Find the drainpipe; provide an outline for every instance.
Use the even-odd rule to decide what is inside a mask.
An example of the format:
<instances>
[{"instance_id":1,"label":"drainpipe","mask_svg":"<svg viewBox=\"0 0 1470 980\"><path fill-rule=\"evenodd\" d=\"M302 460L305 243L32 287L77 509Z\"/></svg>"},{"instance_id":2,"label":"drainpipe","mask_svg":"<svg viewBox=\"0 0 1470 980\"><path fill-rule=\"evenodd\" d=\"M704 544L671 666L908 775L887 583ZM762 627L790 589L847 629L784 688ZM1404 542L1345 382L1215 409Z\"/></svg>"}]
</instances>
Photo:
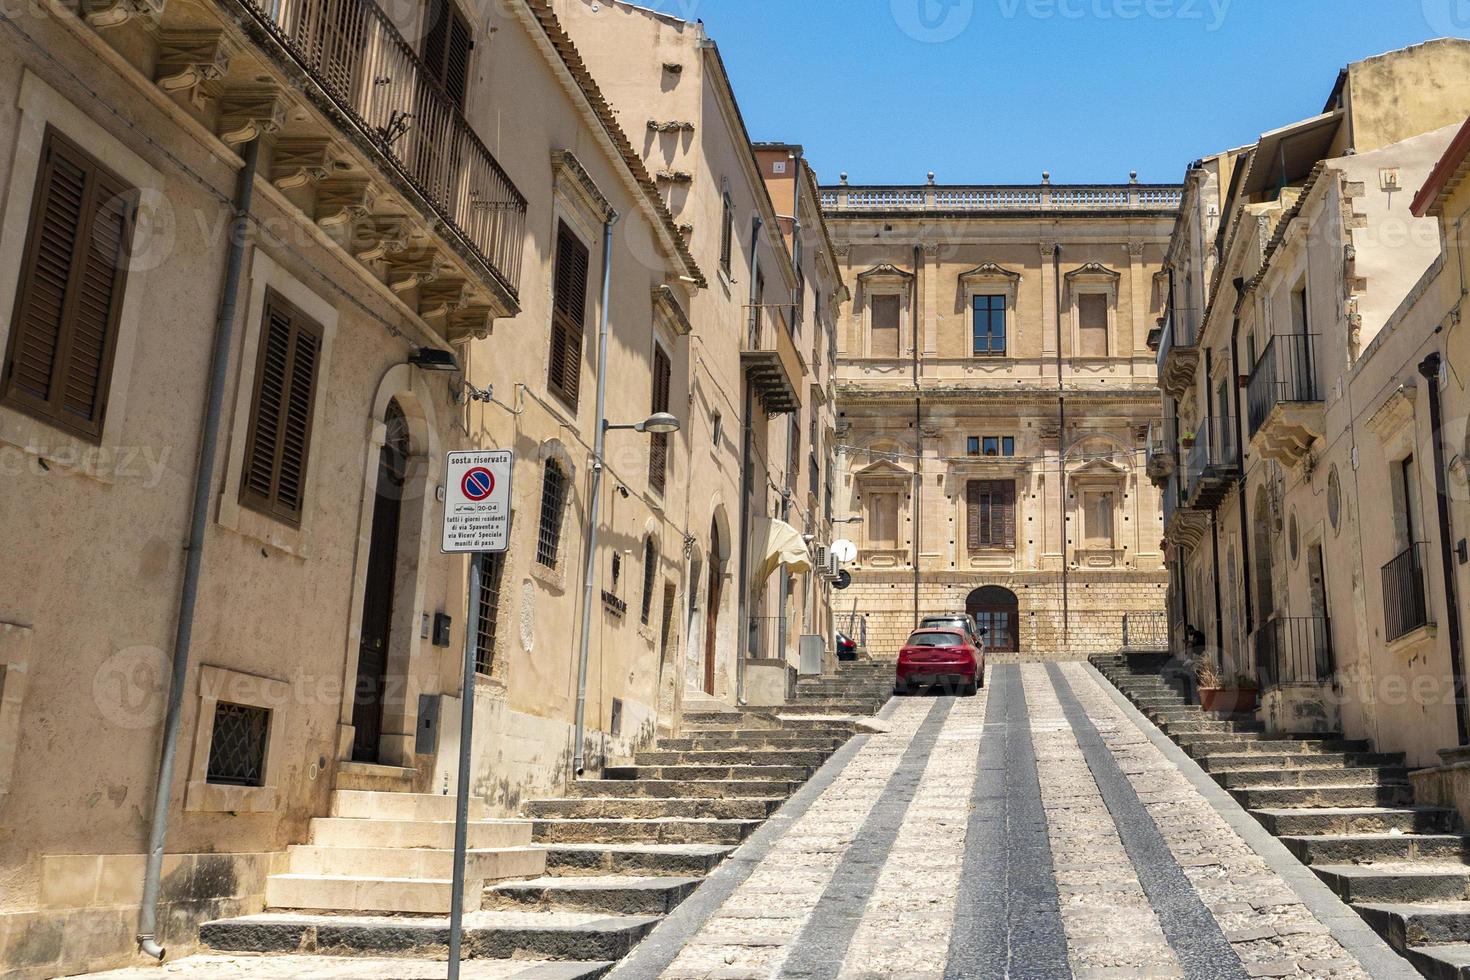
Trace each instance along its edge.
<instances>
[{"instance_id":1,"label":"drainpipe","mask_svg":"<svg viewBox=\"0 0 1470 980\"><path fill-rule=\"evenodd\" d=\"M1460 619L1452 552L1452 529L1445 476L1446 468L1444 447L1441 435L1442 409L1438 385L1442 359L1438 352L1431 352L1418 366L1419 373L1427 380L1427 385L1433 445L1433 458L1445 605L1456 710L1457 732L1460 745L1470 744L1470 727L1465 716L1465 683Z\"/></svg>"},{"instance_id":2,"label":"drainpipe","mask_svg":"<svg viewBox=\"0 0 1470 980\"><path fill-rule=\"evenodd\" d=\"M1247 640L1254 631L1254 605L1249 537L1248 532L1245 469L1245 448L1243 443L1239 448L1241 471L1238 509L1244 591L1245 636ZM1237 295L1231 335L1231 385L1234 392L1235 431L1232 435L1234 439L1239 439L1239 426L1242 419L1239 380L1239 366L1238 333L1240 325L1239 311L1242 300L1243 278L1235 278L1234 283ZM1262 610L1264 615L1270 610Z\"/></svg>"},{"instance_id":3,"label":"drainpipe","mask_svg":"<svg viewBox=\"0 0 1470 980\"><path fill-rule=\"evenodd\" d=\"M745 665L750 635L748 574L751 524L750 501L753 485L752 473L754 396L748 378L746 378L742 432L740 527L740 544L738 560L739 587L738 596L737 623L740 631L736 652L736 704L745 704ZM747 327L748 334L758 326L761 311L757 305L759 298L756 290L760 265L759 241L763 223L759 216L754 216L752 228L751 269L749 292L750 317Z\"/></svg>"},{"instance_id":4,"label":"drainpipe","mask_svg":"<svg viewBox=\"0 0 1470 980\"><path fill-rule=\"evenodd\" d=\"M586 554L584 558L584 591L581 615L573 766L574 776L581 776L586 768L584 751L587 679L589 663L591 619L596 578L596 555L599 533L600 492L607 425L605 408L613 227L619 218L615 212L604 219L603 260L599 327L596 408L596 427L592 460Z\"/></svg>"},{"instance_id":5,"label":"drainpipe","mask_svg":"<svg viewBox=\"0 0 1470 980\"><path fill-rule=\"evenodd\" d=\"M161 961L166 951L157 941L157 910L175 764L195 612L205 544L212 481L229 366L229 358L256 171L258 140L252 140L242 148L243 165L238 174L225 276L218 309L212 354L212 365L199 456L196 471L185 569L181 589L159 770L156 782L137 938L140 951Z\"/></svg>"},{"instance_id":6,"label":"drainpipe","mask_svg":"<svg viewBox=\"0 0 1470 980\"><path fill-rule=\"evenodd\" d=\"M923 521L923 482L922 469L924 449L922 426L922 403L920 395L920 335L923 325L921 278L924 273L922 244L915 244L913 251L914 275L913 283L911 340L912 344L913 382L916 393L914 423L915 427L916 453L914 469L914 517L912 534L913 594L914 629L917 629L920 621L921 555L921 541Z\"/></svg>"},{"instance_id":7,"label":"drainpipe","mask_svg":"<svg viewBox=\"0 0 1470 980\"><path fill-rule=\"evenodd\" d=\"M1070 604L1068 556L1069 530L1067 518L1066 453L1066 416L1063 371L1062 338L1062 291L1060 267L1061 245L1056 242L1053 253L1053 264L1055 299L1055 329L1058 394L1058 453L1060 525L1062 538L1061 545L1061 572L1063 619L1063 645L1070 645Z\"/></svg>"}]
</instances>

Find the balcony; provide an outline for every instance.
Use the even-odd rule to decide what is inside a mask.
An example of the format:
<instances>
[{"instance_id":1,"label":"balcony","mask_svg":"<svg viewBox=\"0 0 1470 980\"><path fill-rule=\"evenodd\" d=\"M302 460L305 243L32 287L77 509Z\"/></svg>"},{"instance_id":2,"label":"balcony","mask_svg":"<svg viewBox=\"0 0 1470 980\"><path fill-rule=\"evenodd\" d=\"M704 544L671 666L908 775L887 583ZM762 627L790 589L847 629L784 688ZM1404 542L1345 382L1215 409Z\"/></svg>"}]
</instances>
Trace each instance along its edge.
<instances>
[{"instance_id":1,"label":"balcony","mask_svg":"<svg viewBox=\"0 0 1470 980\"><path fill-rule=\"evenodd\" d=\"M1186 446L1186 457L1184 469L1184 503L1192 510L1214 511L1242 475L1239 441L1234 417L1218 416L1203 420L1193 436L1193 444L1188 446L1190 433L1182 438L1181 445Z\"/></svg>"},{"instance_id":2,"label":"balcony","mask_svg":"<svg viewBox=\"0 0 1470 980\"><path fill-rule=\"evenodd\" d=\"M1426 584L1427 564L1425 560L1427 544L1419 543L1410 546L1381 568L1384 613L1385 641L1391 643L1431 624Z\"/></svg>"},{"instance_id":3,"label":"balcony","mask_svg":"<svg viewBox=\"0 0 1470 980\"><path fill-rule=\"evenodd\" d=\"M1168 477L1161 493L1165 539L1168 543L1191 549L1198 545L1208 527L1208 517L1206 512L1189 509L1183 506L1182 483L1182 474L1177 471Z\"/></svg>"},{"instance_id":4,"label":"balcony","mask_svg":"<svg viewBox=\"0 0 1470 980\"><path fill-rule=\"evenodd\" d=\"M1157 485L1163 485L1177 469L1178 459L1177 425L1175 419L1164 419L1150 423L1147 435L1147 445L1146 468L1148 476Z\"/></svg>"},{"instance_id":5,"label":"balcony","mask_svg":"<svg viewBox=\"0 0 1470 980\"><path fill-rule=\"evenodd\" d=\"M1335 671L1330 622L1326 617L1272 617L1252 634L1251 643L1258 678L1263 690L1292 685L1317 685L1329 682Z\"/></svg>"},{"instance_id":6,"label":"balcony","mask_svg":"<svg viewBox=\"0 0 1470 980\"><path fill-rule=\"evenodd\" d=\"M802 406L801 393L806 367L786 325L784 306L768 305L746 307L747 328L741 345L741 362L746 378L769 414L782 414L798 412Z\"/></svg>"},{"instance_id":7,"label":"balcony","mask_svg":"<svg viewBox=\"0 0 1470 980\"><path fill-rule=\"evenodd\" d=\"M1261 454L1289 467L1300 461L1325 430L1325 408L1316 370L1317 334L1281 334L1272 337L1250 375L1248 386L1249 427L1252 447Z\"/></svg>"},{"instance_id":8,"label":"balcony","mask_svg":"<svg viewBox=\"0 0 1470 980\"><path fill-rule=\"evenodd\" d=\"M1172 398L1181 398L1194 383L1196 373L1201 357L1193 322L1194 310L1172 309L1167 313L1160 335L1157 357L1157 365L1160 388Z\"/></svg>"},{"instance_id":9,"label":"balcony","mask_svg":"<svg viewBox=\"0 0 1470 980\"><path fill-rule=\"evenodd\" d=\"M487 334L492 320L517 313L527 201L466 121L457 102L381 8L368 0L83 0L83 18L175 106L232 148L259 141L259 171L303 216L450 341Z\"/></svg>"}]
</instances>

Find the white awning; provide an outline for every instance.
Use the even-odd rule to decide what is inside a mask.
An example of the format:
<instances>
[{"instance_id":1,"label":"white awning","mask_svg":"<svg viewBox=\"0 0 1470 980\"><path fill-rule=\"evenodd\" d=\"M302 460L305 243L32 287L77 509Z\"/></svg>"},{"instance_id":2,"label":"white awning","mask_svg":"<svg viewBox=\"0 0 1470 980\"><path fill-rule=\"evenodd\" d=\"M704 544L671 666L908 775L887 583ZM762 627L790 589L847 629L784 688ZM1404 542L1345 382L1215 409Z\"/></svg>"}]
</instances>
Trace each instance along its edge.
<instances>
[{"instance_id":1,"label":"white awning","mask_svg":"<svg viewBox=\"0 0 1470 980\"><path fill-rule=\"evenodd\" d=\"M790 525L780 520L768 518L757 518L754 531L757 559L753 571L752 582L760 583L779 568L784 567L790 572L797 573L810 571L813 566L809 550L800 532Z\"/></svg>"}]
</instances>

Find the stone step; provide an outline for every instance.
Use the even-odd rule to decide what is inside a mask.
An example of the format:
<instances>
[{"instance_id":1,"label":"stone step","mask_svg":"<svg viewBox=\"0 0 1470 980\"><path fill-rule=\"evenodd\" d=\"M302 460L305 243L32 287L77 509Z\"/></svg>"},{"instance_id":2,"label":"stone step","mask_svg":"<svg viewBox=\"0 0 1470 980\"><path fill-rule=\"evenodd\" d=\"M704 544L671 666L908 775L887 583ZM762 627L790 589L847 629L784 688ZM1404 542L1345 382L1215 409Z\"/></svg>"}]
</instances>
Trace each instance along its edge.
<instances>
[{"instance_id":1,"label":"stone step","mask_svg":"<svg viewBox=\"0 0 1470 980\"><path fill-rule=\"evenodd\" d=\"M375 820L452 821L456 818L456 797L451 795L335 790L331 798L329 816L343 818ZM489 812L483 800L471 798L469 814L471 820L485 819Z\"/></svg>"},{"instance_id":2,"label":"stone step","mask_svg":"<svg viewBox=\"0 0 1470 980\"><path fill-rule=\"evenodd\" d=\"M585 876L596 875L625 875L644 876L667 875L700 877L711 873L735 848L730 845L700 844L564 843L540 845L546 854L547 872L553 875Z\"/></svg>"},{"instance_id":3,"label":"stone step","mask_svg":"<svg viewBox=\"0 0 1470 980\"><path fill-rule=\"evenodd\" d=\"M399 953L419 960L442 959L447 953L449 926L447 917L353 916L268 913L207 922L200 927L200 942L213 949L252 952L296 952L308 950L319 954L392 956ZM582 961L616 961L626 955L659 921L658 917L565 912L473 911L464 914L464 949L475 959L544 959Z\"/></svg>"},{"instance_id":4,"label":"stone step","mask_svg":"<svg viewBox=\"0 0 1470 980\"><path fill-rule=\"evenodd\" d=\"M512 883L501 883L484 889L484 907L488 909L514 909L598 912L625 915L666 915L693 892L701 882L701 877L645 876L592 876L587 877L546 877Z\"/></svg>"},{"instance_id":5,"label":"stone step","mask_svg":"<svg viewBox=\"0 0 1470 980\"><path fill-rule=\"evenodd\" d=\"M785 798L802 785L797 780L676 780L654 779L604 779L576 781L569 786L570 796L577 798L618 797L631 798L746 799L751 798Z\"/></svg>"},{"instance_id":6,"label":"stone step","mask_svg":"<svg viewBox=\"0 0 1470 980\"><path fill-rule=\"evenodd\" d=\"M691 765L607 766L603 774L609 780L678 780L750 782L782 781L801 782L810 777L816 767L789 765L720 765L710 766Z\"/></svg>"},{"instance_id":7,"label":"stone step","mask_svg":"<svg viewBox=\"0 0 1470 980\"><path fill-rule=\"evenodd\" d=\"M443 980L446 970L444 962L403 958L388 959L366 956L327 956L285 953L264 954L232 952L171 958L165 967L124 968L119 970L87 974L90 980L153 980L161 976L181 980L361 980L366 977L400 980ZM545 960L512 960L470 959L461 963L461 980L598 980L612 968L612 962L557 962Z\"/></svg>"},{"instance_id":8,"label":"stone step","mask_svg":"<svg viewBox=\"0 0 1470 980\"><path fill-rule=\"evenodd\" d=\"M430 848L452 849L454 845L454 821L365 820L349 818L313 818L310 823L309 843L326 847ZM468 847L480 849L514 847L532 843L532 829L529 820L481 820L468 823Z\"/></svg>"},{"instance_id":9,"label":"stone step","mask_svg":"<svg viewBox=\"0 0 1470 980\"><path fill-rule=\"evenodd\" d=\"M814 736L799 734L774 733L767 735L760 733L728 733L730 734L702 735L659 739L655 747L657 751L719 751L740 750L753 751L790 750L833 751L842 745L846 738Z\"/></svg>"},{"instance_id":10,"label":"stone step","mask_svg":"<svg viewBox=\"0 0 1470 980\"><path fill-rule=\"evenodd\" d=\"M887 698L879 699L803 699L780 706L775 710L786 716L814 715L819 716L844 716L853 715L864 716L874 714L886 703Z\"/></svg>"},{"instance_id":11,"label":"stone step","mask_svg":"<svg viewBox=\"0 0 1470 980\"><path fill-rule=\"evenodd\" d=\"M336 790L407 793L412 792L417 773L415 769L348 761L338 763L334 784Z\"/></svg>"},{"instance_id":12,"label":"stone step","mask_svg":"<svg viewBox=\"0 0 1470 980\"><path fill-rule=\"evenodd\" d=\"M1433 980L1470 980L1470 943L1456 943L1413 947L1405 952L1406 958L1421 974Z\"/></svg>"},{"instance_id":13,"label":"stone step","mask_svg":"<svg viewBox=\"0 0 1470 980\"><path fill-rule=\"evenodd\" d=\"M832 754L826 751L784 750L698 750L667 752L654 750L638 752L634 758L635 765L641 766L700 765L704 766L727 765L774 765L818 767Z\"/></svg>"},{"instance_id":14,"label":"stone step","mask_svg":"<svg viewBox=\"0 0 1470 980\"><path fill-rule=\"evenodd\" d=\"M1401 767L1405 757L1400 753L1324 753L1279 754L1261 753L1215 754L1202 757L1198 760L1200 767L1213 774L1243 769L1304 770L1333 769L1341 767Z\"/></svg>"},{"instance_id":15,"label":"stone step","mask_svg":"<svg viewBox=\"0 0 1470 980\"><path fill-rule=\"evenodd\" d=\"M288 869L292 874L343 876L374 876L415 879L450 879L453 873L453 849L400 848L291 845L288 849ZM466 873L468 877L491 881L538 876L545 873L545 854L541 849L527 845L507 848L469 849L466 853Z\"/></svg>"},{"instance_id":16,"label":"stone step","mask_svg":"<svg viewBox=\"0 0 1470 980\"><path fill-rule=\"evenodd\" d=\"M524 809L533 818L587 819L605 820L683 818L751 820L763 820L778 809L785 799L780 797L713 798L625 797L581 797L568 799L546 799L529 801Z\"/></svg>"},{"instance_id":17,"label":"stone step","mask_svg":"<svg viewBox=\"0 0 1470 980\"><path fill-rule=\"evenodd\" d=\"M1339 808L1410 805L1414 800L1412 787L1405 783L1381 783L1367 786L1335 785L1296 787L1264 787L1231 789L1230 793L1246 809L1284 809Z\"/></svg>"},{"instance_id":18,"label":"stone step","mask_svg":"<svg viewBox=\"0 0 1470 980\"><path fill-rule=\"evenodd\" d=\"M1336 834L1316 836L1286 836L1279 839L1298 859L1307 864L1378 864L1424 860L1446 863L1470 860L1470 837L1459 834L1400 833L1396 834Z\"/></svg>"},{"instance_id":19,"label":"stone step","mask_svg":"<svg viewBox=\"0 0 1470 980\"><path fill-rule=\"evenodd\" d=\"M1160 720L1155 723L1169 735L1209 733L1260 733L1265 731L1265 724L1254 721L1223 721L1201 717L1182 720Z\"/></svg>"},{"instance_id":20,"label":"stone step","mask_svg":"<svg viewBox=\"0 0 1470 980\"><path fill-rule=\"evenodd\" d=\"M1276 836L1287 836L1367 833L1371 834L1402 833L1444 833L1454 830L1459 821L1456 812L1447 808L1413 806L1393 807L1370 806L1303 809L1252 809L1251 814Z\"/></svg>"},{"instance_id":21,"label":"stone step","mask_svg":"<svg viewBox=\"0 0 1470 980\"><path fill-rule=\"evenodd\" d=\"M1207 733L1179 736L1174 740L1193 755L1222 753L1235 754L1254 752L1282 754L1292 753L1305 754L1327 752L1365 752L1370 750L1369 743L1363 740L1268 738L1258 734L1244 733L1223 736Z\"/></svg>"},{"instance_id":22,"label":"stone step","mask_svg":"<svg viewBox=\"0 0 1470 980\"><path fill-rule=\"evenodd\" d=\"M1284 768L1238 769L1210 773L1226 789L1330 786L1369 786L1385 783L1407 785L1408 769L1404 767L1388 767L1372 768L1331 766L1316 768Z\"/></svg>"},{"instance_id":23,"label":"stone step","mask_svg":"<svg viewBox=\"0 0 1470 980\"><path fill-rule=\"evenodd\" d=\"M270 874L266 881L265 904L268 909L283 909L367 913L447 914L451 907L452 883L449 878L402 878L361 875L289 874ZM479 908L478 894L483 886L478 879L468 879L462 907L465 912Z\"/></svg>"},{"instance_id":24,"label":"stone step","mask_svg":"<svg viewBox=\"0 0 1470 980\"><path fill-rule=\"evenodd\" d=\"M1369 902L1386 903L1456 901L1470 899L1470 866L1450 864L1416 862L1396 865L1364 866L1349 864L1314 865L1312 870L1346 902L1355 903Z\"/></svg>"},{"instance_id":25,"label":"stone step","mask_svg":"<svg viewBox=\"0 0 1470 980\"><path fill-rule=\"evenodd\" d=\"M1359 903L1354 909L1392 946L1401 952L1406 952L1412 948L1442 944L1462 944L1470 940L1470 901L1445 901L1418 903Z\"/></svg>"},{"instance_id":26,"label":"stone step","mask_svg":"<svg viewBox=\"0 0 1470 980\"><path fill-rule=\"evenodd\" d=\"M738 844L761 824L763 820L678 818L631 819L596 819L542 818L534 821L534 839L542 844L621 842Z\"/></svg>"}]
</instances>

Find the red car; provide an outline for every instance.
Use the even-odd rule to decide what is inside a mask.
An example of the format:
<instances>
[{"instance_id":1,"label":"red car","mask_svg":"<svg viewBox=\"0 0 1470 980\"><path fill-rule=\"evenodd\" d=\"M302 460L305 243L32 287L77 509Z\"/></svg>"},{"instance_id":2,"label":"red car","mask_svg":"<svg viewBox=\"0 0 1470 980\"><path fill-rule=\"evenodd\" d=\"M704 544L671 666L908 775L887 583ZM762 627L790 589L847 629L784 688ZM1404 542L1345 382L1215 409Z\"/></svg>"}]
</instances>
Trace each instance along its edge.
<instances>
[{"instance_id":1,"label":"red car","mask_svg":"<svg viewBox=\"0 0 1470 980\"><path fill-rule=\"evenodd\" d=\"M897 663L895 694L906 694L921 686L943 685L947 687L958 686L962 695L971 696L984 684L984 652L960 629L921 629L912 633L900 651Z\"/></svg>"}]
</instances>

